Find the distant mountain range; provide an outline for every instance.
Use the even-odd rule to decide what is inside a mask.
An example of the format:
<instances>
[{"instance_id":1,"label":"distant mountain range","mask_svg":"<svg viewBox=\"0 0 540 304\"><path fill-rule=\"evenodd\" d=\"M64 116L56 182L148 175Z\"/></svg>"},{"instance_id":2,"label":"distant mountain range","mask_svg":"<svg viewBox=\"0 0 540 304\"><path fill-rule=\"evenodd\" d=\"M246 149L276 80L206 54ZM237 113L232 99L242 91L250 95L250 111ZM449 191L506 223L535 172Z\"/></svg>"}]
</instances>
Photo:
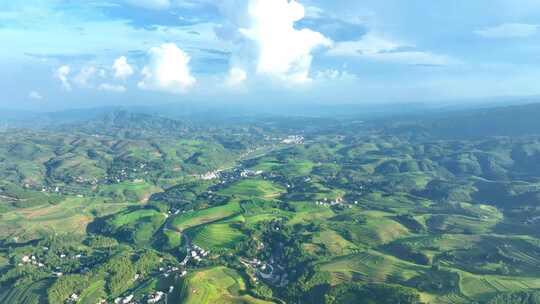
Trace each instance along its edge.
<instances>
[{"instance_id":1,"label":"distant mountain range","mask_svg":"<svg viewBox=\"0 0 540 304\"><path fill-rule=\"evenodd\" d=\"M421 116L417 115L409 117L405 116L384 119L388 125L388 131L391 133L408 133L417 136L431 136L439 138L455 139L472 138L478 138L492 136L513 136L536 135L540 135L540 103L533 104L487 108L433 113Z\"/></svg>"},{"instance_id":2,"label":"distant mountain range","mask_svg":"<svg viewBox=\"0 0 540 304\"><path fill-rule=\"evenodd\" d=\"M0 128L12 127L37 128L98 120L114 122L113 116L120 120L116 123L126 122L128 112L147 115L154 116L187 122L203 123L214 122L228 122L232 120L248 120L266 117L290 117L373 120L385 120L391 122L399 122L399 127L403 127L403 122L412 121L417 124L419 120L424 122L422 126L439 135L481 136L491 134L512 135L526 132L539 133L535 130L540 130L540 99L533 97L528 98L500 99L490 101L484 101L438 104L422 103L376 104L338 105L296 104L287 106L262 104L214 104L192 103L128 107L107 107L83 109L76 109L53 112L21 111L17 110L0 110ZM125 113L119 117L117 113ZM130 124L125 124L126 129Z\"/></svg>"}]
</instances>

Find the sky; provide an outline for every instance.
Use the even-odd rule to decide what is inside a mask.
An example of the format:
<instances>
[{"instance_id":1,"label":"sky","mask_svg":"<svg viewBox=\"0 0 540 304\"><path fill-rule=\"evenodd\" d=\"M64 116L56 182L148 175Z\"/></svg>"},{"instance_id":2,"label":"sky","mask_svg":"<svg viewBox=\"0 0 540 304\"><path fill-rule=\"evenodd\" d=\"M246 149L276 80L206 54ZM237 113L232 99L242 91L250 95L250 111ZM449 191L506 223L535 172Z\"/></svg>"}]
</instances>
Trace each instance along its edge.
<instances>
[{"instance_id":1,"label":"sky","mask_svg":"<svg viewBox=\"0 0 540 304\"><path fill-rule=\"evenodd\" d=\"M44 110L114 105L147 105L180 102L274 104L300 103L339 104L386 102L431 102L512 96L540 95L540 0L463 0L443 1L421 0L114 0L13 0L0 3L0 107Z\"/></svg>"}]
</instances>

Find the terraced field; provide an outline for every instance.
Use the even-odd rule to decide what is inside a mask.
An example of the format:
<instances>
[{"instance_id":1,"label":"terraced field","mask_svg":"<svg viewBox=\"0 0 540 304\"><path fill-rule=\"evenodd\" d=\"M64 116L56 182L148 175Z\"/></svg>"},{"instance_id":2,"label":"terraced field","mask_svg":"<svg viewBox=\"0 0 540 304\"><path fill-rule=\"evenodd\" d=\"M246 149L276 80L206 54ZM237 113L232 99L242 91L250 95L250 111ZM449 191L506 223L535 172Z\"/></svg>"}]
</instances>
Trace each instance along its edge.
<instances>
[{"instance_id":1,"label":"terraced field","mask_svg":"<svg viewBox=\"0 0 540 304\"><path fill-rule=\"evenodd\" d=\"M92 222L96 215L106 215L114 213L127 207L130 204L114 204L104 205L100 200L70 197L56 205L46 205L30 208L22 208L7 212L0 215L0 235L4 237L17 237L21 240L34 238L40 235L46 235L52 233L71 233L82 234L86 233L86 228L88 224Z\"/></svg>"},{"instance_id":2,"label":"terraced field","mask_svg":"<svg viewBox=\"0 0 540 304\"><path fill-rule=\"evenodd\" d=\"M133 212L129 212L118 215L113 218L110 222L114 228L118 228L125 225L136 222L144 218L146 218L156 216L163 215L157 211L153 209L141 209L143 210L138 210Z\"/></svg>"},{"instance_id":3,"label":"terraced field","mask_svg":"<svg viewBox=\"0 0 540 304\"><path fill-rule=\"evenodd\" d=\"M77 303L94 304L100 300L126 302L148 303L153 297L167 295L167 303L252 304L286 303L311 304L346 304L350 303L405 304L539 304L540 293L540 134L465 138L431 133L441 122L416 124L413 119L361 120L339 117L326 120L318 117L237 119L217 123L180 121L150 115L118 113L88 122L52 129L0 132L0 303L65 304L74 293L79 297ZM300 140L289 144L282 142L291 135Z\"/></svg>"},{"instance_id":4,"label":"terraced field","mask_svg":"<svg viewBox=\"0 0 540 304\"><path fill-rule=\"evenodd\" d=\"M358 246L351 242L343 238L340 234L335 231L331 230L324 230L312 239L313 244L322 245L326 248L332 256L339 256L346 255L350 254L356 250L358 250Z\"/></svg>"},{"instance_id":5,"label":"terraced field","mask_svg":"<svg viewBox=\"0 0 540 304\"><path fill-rule=\"evenodd\" d=\"M241 211L240 204L237 202L232 202L225 205L187 213L186 214L182 214L174 218L171 223L171 228L181 232L193 227L217 221L240 213Z\"/></svg>"},{"instance_id":6,"label":"terraced field","mask_svg":"<svg viewBox=\"0 0 540 304\"><path fill-rule=\"evenodd\" d=\"M192 232L192 242L197 245L208 250L225 249L231 249L245 238L245 235L238 229L233 226L237 225L246 221L243 216L238 216L231 219L212 224L206 225Z\"/></svg>"},{"instance_id":7,"label":"terraced field","mask_svg":"<svg viewBox=\"0 0 540 304\"><path fill-rule=\"evenodd\" d=\"M335 283L352 280L367 282L373 282L377 283L406 281L420 274L428 268L399 260L391 256L384 255L374 251L367 251L361 253L337 258L332 261L321 264L321 270L330 272L333 278Z\"/></svg>"},{"instance_id":8,"label":"terraced field","mask_svg":"<svg viewBox=\"0 0 540 304\"><path fill-rule=\"evenodd\" d=\"M460 289L462 290L463 294L470 298L478 300L486 300L491 298L495 293L505 292L520 291L540 288L540 277L510 277L486 275L482 276L461 273Z\"/></svg>"},{"instance_id":9,"label":"terraced field","mask_svg":"<svg viewBox=\"0 0 540 304\"><path fill-rule=\"evenodd\" d=\"M0 289L0 303L14 303L43 304L47 303L45 290L50 286L51 282L50 280L44 280L33 283L22 284L14 287Z\"/></svg>"},{"instance_id":10,"label":"terraced field","mask_svg":"<svg viewBox=\"0 0 540 304\"><path fill-rule=\"evenodd\" d=\"M143 181L134 181L132 182L124 182L117 184L111 185L107 185L99 188L98 190L101 196L110 197L117 200L133 202L146 203L152 194L163 190L151 184Z\"/></svg>"},{"instance_id":11,"label":"terraced field","mask_svg":"<svg viewBox=\"0 0 540 304\"><path fill-rule=\"evenodd\" d=\"M182 281L182 303L191 304L211 304L215 303L224 304L270 304L271 302L260 300L244 294L247 288L244 280L239 273L234 270L223 267L212 268L200 270L190 275Z\"/></svg>"},{"instance_id":12,"label":"terraced field","mask_svg":"<svg viewBox=\"0 0 540 304\"><path fill-rule=\"evenodd\" d=\"M356 214L362 217L362 221L359 223L348 221L340 222L336 222L335 226L337 230L347 234L351 240L357 243L372 246L382 245L397 239L409 236L411 234L407 228L398 222L391 219L389 214L382 212L364 212Z\"/></svg>"},{"instance_id":13,"label":"terraced field","mask_svg":"<svg viewBox=\"0 0 540 304\"><path fill-rule=\"evenodd\" d=\"M95 300L97 299L101 299L106 298L105 283L105 281L96 281L86 288L82 294L80 295L78 303L85 304L95 304Z\"/></svg>"},{"instance_id":14,"label":"terraced field","mask_svg":"<svg viewBox=\"0 0 540 304\"><path fill-rule=\"evenodd\" d=\"M284 189L277 185L269 181L264 180L260 179L247 179L237 182L225 189L219 192L220 195L229 196L243 197L268 198L273 198L278 196L285 191Z\"/></svg>"}]
</instances>

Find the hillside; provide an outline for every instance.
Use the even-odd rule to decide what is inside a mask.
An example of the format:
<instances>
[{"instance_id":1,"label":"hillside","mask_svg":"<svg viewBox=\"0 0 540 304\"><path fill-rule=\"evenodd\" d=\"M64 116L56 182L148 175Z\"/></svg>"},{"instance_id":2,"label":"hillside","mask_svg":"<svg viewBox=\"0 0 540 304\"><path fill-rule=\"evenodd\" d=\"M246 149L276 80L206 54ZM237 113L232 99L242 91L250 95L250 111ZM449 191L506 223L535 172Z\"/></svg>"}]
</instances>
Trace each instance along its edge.
<instances>
[{"instance_id":1,"label":"hillside","mask_svg":"<svg viewBox=\"0 0 540 304\"><path fill-rule=\"evenodd\" d=\"M402 118L390 125L391 132L414 134L416 136L428 134L434 138L456 139L463 138L481 138L493 136L518 136L535 135L540 134L540 122L537 117L540 117L540 104L537 103L524 105L506 106L494 108L474 109L463 111L436 113L413 118Z\"/></svg>"},{"instance_id":2,"label":"hillside","mask_svg":"<svg viewBox=\"0 0 540 304\"><path fill-rule=\"evenodd\" d=\"M195 124L147 114L114 111L89 120L37 130L4 131L0 140L0 303L90 303L115 301L168 303L355 303L450 303L454 304L537 303L540 278L540 132L531 116L538 107L531 105L434 116L360 122L356 119L286 118L241 119L217 125ZM508 128L489 128L500 122ZM510 120L524 122L512 126ZM467 128L457 126L468 121ZM475 132L468 128L479 125Z\"/></svg>"}]
</instances>

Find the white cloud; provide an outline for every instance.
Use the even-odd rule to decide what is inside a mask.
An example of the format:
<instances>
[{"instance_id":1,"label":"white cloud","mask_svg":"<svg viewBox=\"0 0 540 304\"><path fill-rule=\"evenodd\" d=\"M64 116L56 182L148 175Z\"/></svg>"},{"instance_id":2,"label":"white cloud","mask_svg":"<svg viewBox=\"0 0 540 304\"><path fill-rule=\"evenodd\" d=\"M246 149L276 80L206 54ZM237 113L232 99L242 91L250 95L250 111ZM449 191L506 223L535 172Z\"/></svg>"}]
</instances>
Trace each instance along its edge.
<instances>
[{"instance_id":1,"label":"white cloud","mask_svg":"<svg viewBox=\"0 0 540 304\"><path fill-rule=\"evenodd\" d=\"M227 26L220 28L221 36L231 40L240 40L240 50L233 55L232 66L236 66L236 62L241 62L243 66L253 66L253 70L260 75L270 76L284 81L288 83L304 83L311 80L309 75L313 57L312 53L317 47L331 46L331 41L320 33L307 29L298 30L294 27L294 23L304 18L305 12L303 5L294 0L245 0L241 1L228 1L226 5L222 5L222 9L230 21L233 32Z\"/></svg>"},{"instance_id":2,"label":"white cloud","mask_svg":"<svg viewBox=\"0 0 540 304\"><path fill-rule=\"evenodd\" d=\"M142 70L143 79L138 84L139 88L143 89L169 92L174 93L180 93L185 91L195 85L196 80L191 74L189 65L190 57L173 43L167 43L157 47L151 48L148 53L149 57L149 62Z\"/></svg>"},{"instance_id":3,"label":"white cloud","mask_svg":"<svg viewBox=\"0 0 540 304\"><path fill-rule=\"evenodd\" d=\"M67 65L65 65L60 67L56 70L54 74L55 78L61 81L62 85L62 86L65 90L70 91L71 89L71 85L69 81L68 77L71 71L70 67Z\"/></svg>"},{"instance_id":4,"label":"white cloud","mask_svg":"<svg viewBox=\"0 0 540 304\"><path fill-rule=\"evenodd\" d=\"M126 91L128 89L122 85L117 85L105 83L102 83L98 88L99 90L104 91L114 92L118 93L122 93Z\"/></svg>"},{"instance_id":5,"label":"white cloud","mask_svg":"<svg viewBox=\"0 0 540 304\"><path fill-rule=\"evenodd\" d=\"M327 55L334 56L357 57L376 61L400 64L419 65L447 65L456 63L456 60L445 55L441 55L430 52L417 50L415 45L410 43L402 42L386 38L374 33L368 33L357 41L346 41L335 44L333 48L327 52Z\"/></svg>"},{"instance_id":6,"label":"white cloud","mask_svg":"<svg viewBox=\"0 0 540 304\"><path fill-rule=\"evenodd\" d=\"M124 80L128 78L130 76L134 74L134 70L131 65L127 62L127 58L124 56L122 56L115 60L115 61L113 65L114 74L115 78Z\"/></svg>"},{"instance_id":7,"label":"white cloud","mask_svg":"<svg viewBox=\"0 0 540 304\"><path fill-rule=\"evenodd\" d=\"M325 81L353 81L358 80L358 76L355 75L345 70L331 69L327 69L318 71L316 72L315 77L316 80Z\"/></svg>"},{"instance_id":8,"label":"white cloud","mask_svg":"<svg viewBox=\"0 0 540 304\"><path fill-rule=\"evenodd\" d=\"M96 75L97 71L96 67L90 66L86 66L88 67L83 67L80 71L73 79L73 80L78 86L83 87L90 87L92 78Z\"/></svg>"},{"instance_id":9,"label":"white cloud","mask_svg":"<svg viewBox=\"0 0 540 304\"><path fill-rule=\"evenodd\" d=\"M538 30L540 26L534 24L512 23L505 23L503 24L479 30L474 31L474 33L483 37L488 38L523 38L532 36L537 34Z\"/></svg>"},{"instance_id":10,"label":"white cloud","mask_svg":"<svg viewBox=\"0 0 540 304\"><path fill-rule=\"evenodd\" d=\"M305 9L306 12L305 13L306 17L313 18L319 18L323 17L325 13L323 9L316 6L307 6Z\"/></svg>"},{"instance_id":11,"label":"white cloud","mask_svg":"<svg viewBox=\"0 0 540 304\"><path fill-rule=\"evenodd\" d=\"M43 99L43 97L39 92L35 91L32 91L30 92L28 97L31 99L35 100L39 100Z\"/></svg>"},{"instance_id":12,"label":"white cloud","mask_svg":"<svg viewBox=\"0 0 540 304\"><path fill-rule=\"evenodd\" d=\"M237 86L243 83L247 78L247 74L245 70L241 68L235 67L234 67L230 69L228 77L226 81L227 85L232 87Z\"/></svg>"}]
</instances>

